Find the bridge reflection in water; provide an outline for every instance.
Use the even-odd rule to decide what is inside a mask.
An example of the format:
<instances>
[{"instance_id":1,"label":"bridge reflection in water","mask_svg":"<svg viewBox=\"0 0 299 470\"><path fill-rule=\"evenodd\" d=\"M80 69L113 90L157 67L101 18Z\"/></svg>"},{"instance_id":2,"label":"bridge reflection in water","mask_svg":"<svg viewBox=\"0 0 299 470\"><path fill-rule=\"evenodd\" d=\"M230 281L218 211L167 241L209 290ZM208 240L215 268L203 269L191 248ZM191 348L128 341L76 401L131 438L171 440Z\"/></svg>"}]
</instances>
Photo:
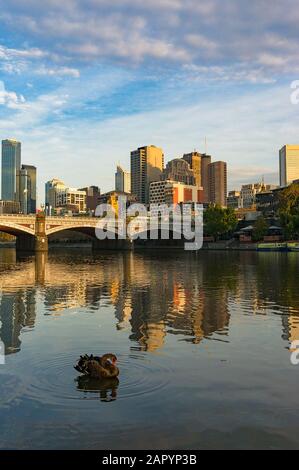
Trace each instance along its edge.
<instances>
[{"instance_id":1,"label":"bridge reflection in water","mask_svg":"<svg viewBox=\"0 0 299 470\"><path fill-rule=\"evenodd\" d=\"M238 303L250 314L265 314L275 304L286 313L282 317L282 334L285 341L299 337L298 319L299 311L299 301L297 293L298 265L296 256L289 255L260 253L212 253L140 254L129 252L93 255L50 255L39 252L35 257L19 259L13 249L2 249L0 253L1 268L0 277L0 339L4 342L7 354L15 353L21 349L22 333L31 331L38 320L38 302L43 305L45 315L66 315L74 309L82 309L96 313L105 305L112 305L115 316L115 327L129 336L132 349L155 351L161 349L168 335L176 335L182 340L196 344L216 334L219 341L228 341L230 313ZM267 282L267 271L271 269L271 282ZM268 298L272 298L270 308Z\"/></svg>"}]
</instances>

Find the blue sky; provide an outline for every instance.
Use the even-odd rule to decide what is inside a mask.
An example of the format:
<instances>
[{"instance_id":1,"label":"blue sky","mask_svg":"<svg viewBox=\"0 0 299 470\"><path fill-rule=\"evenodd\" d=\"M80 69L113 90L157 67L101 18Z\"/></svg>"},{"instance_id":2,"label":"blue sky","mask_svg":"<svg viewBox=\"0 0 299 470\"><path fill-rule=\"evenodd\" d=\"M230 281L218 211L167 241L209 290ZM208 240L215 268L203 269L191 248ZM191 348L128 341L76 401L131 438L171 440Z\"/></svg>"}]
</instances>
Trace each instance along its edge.
<instances>
[{"instance_id":1,"label":"blue sky","mask_svg":"<svg viewBox=\"0 0 299 470\"><path fill-rule=\"evenodd\" d=\"M264 176L267 182L278 183L278 150L284 143L299 143L299 105L290 104L291 82L299 79L299 10L297 0L254 0L250 2L239 0L146 0L43 0L0 0L0 138L14 137L22 141L23 162L38 166L40 200L42 200L45 180L55 177L62 178L68 185L78 187L96 183L105 191L113 188L115 166L119 162L129 169L129 151L141 145L154 144L164 149L166 161L194 149L204 152L207 137L207 149L214 159L228 161L229 188L237 188L241 183L258 181Z\"/></svg>"}]
</instances>

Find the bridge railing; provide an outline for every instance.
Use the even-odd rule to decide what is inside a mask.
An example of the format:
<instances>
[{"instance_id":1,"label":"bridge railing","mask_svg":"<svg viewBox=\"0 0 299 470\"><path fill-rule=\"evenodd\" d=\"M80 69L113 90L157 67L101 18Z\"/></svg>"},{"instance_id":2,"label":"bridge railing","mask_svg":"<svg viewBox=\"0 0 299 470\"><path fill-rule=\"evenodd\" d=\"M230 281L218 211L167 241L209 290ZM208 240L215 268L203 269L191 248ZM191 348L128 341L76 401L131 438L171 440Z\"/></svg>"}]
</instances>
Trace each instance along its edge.
<instances>
[{"instance_id":1,"label":"bridge railing","mask_svg":"<svg viewBox=\"0 0 299 470\"><path fill-rule=\"evenodd\" d=\"M21 214L1 214L0 212L0 217L17 218L34 218L36 217L35 214L27 214L29 215Z\"/></svg>"}]
</instances>

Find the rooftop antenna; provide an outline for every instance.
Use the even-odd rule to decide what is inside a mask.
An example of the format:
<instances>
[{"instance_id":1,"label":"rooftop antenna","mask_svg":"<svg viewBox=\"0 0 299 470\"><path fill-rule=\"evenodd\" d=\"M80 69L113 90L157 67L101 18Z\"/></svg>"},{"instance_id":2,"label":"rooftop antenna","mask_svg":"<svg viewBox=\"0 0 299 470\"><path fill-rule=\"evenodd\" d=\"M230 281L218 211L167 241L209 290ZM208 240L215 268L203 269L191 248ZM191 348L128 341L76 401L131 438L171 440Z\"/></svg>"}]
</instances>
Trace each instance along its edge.
<instances>
[{"instance_id":1,"label":"rooftop antenna","mask_svg":"<svg viewBox=\"0 0 299 470\"><path fill-rule=\"evenodd\" d=\"M207 154L207 139L205 135L205 154Z\"/></svg>"}]
</instances>

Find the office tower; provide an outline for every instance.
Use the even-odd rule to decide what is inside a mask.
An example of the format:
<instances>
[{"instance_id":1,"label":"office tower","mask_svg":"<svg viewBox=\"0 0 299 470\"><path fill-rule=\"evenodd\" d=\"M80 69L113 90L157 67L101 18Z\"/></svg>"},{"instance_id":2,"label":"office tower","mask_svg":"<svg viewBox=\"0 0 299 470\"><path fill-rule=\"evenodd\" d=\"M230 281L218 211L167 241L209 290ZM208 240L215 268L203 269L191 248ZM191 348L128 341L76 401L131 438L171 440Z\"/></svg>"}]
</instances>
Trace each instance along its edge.
<instances>
[{"instance_id":1,"label":"office tower","mask_svg":"<svg viewBox=\"0 0 299 470\"><path fill-rule=\"evenodd\" d=\"M20 196L21 212L24 214L32 214L36 213L36 167L29 165L22 165L20 172Z\"/></svg>"},{"instance_id":2,"label":"office tower","mask_svg":"<svg viewBox=\"0 0 299 470\"><path fill-rule=\"evenodd\" d=\"M190 167L189 163L185 160L180 158L176 158L168 162L160 178L164 180L169 180L183 183L189 185L196 185L196 179L193 171Z\"/></svg>"},{"instance_id":3,"label":"office tower","mask_svg":"<svg viewBox=\"0 0 299 470\"><path fill-rule=\"evenodd\" d=\"M130 193L131 191L131 177L130 173L126 171L119 165L118 164L117 169L117 170L115 174L115 191Z\"/></svg>"},{"instance_id":4,"label":"office tower","mask_svg":"<svg viewBox=\"0 0 299 470\"><path fill-rule=\"evenodd\" d=\"M149 186L151 182L160 180L160 177L164 167L164 155L162 149L152 145L139 148L131 152L131 190L132 194L136 195L139 202L146 204L149 204Z\"/></svg>"},{"instance_id":5,"label":"office tower","mask_svg":"<svg viewBox=\"0 0 299 470\"><path fill-rule=\"evenodd\" d=\"M2 140L2 200L11 201L15 201L19 202L20 198L19 196L20 180L21 154L21 143L12 139Z\"/></svg>"},{"instance_id":6,"label":"office tower","mask_svg":"<svg viewBox=\"0 0 299 470\"><path fill-rule=\"evenodd\" d=\"M211 163L211 156L206 154L201 154L201 184L203 188L203 201L206 203L210 202L209 201L209 166Z\"/></svg>"},{"instance_id":7,"label":"office tower","mask_svg":"<svg viewBox=\"0 0 299 470\"><path fill-rule=\"evenodd\" d=\"M52 179L45 184L45 210L47 215L54 215L54 213L56 206L56 195L57 191L62 190L66 188L65 183L58 179Z\"/></svg>"},{"instance_id":8,"label":"office tower","mask_svg":"<svg viewBox=\"0 0 299 470\"><path fill-rule=\"evenodd\" d=\"M153 204L168 204L166 205L185 203L202 203L203 195L203 188L195 185L190 185L182 183L182 182L166 180L159 181L150 183L150 203Z\"/></svg>"},{"instance_id":9,"label":"office tower","mask_svg":"<svg viewBox=\"0 0 299 470\"><path fill-rule=\"evenodd\" d=\"M94 213L96 209L96 208L100 203L100 197L101 195L100 190L98 186L92 186L88 187L80 188L79 191L84 191L86 194L86 210L89 212Z\"/></svg>"},{"instance_id":10,"label":"office tower","mask_svg":"<svg viewBox=\"0 0 299 470\"><path fill-rule=\"evenodd\" d=\"M78 189L72 188L67 187L67 188L56 189L56 211L60 213L68 212L77 213L82 213L86 212L86 192Z\"/></svg>"},{"instance_id":11,"label":"office tower","mask_svg":"<svg viewBox=\"0 0 299 470\"><path fill-rule=\"evenodd\" d=\"M193 170L197 186L200 187L202 186L201 164L201 154L195 151L190 153L183 155L183 159L188 162L189 166Z\"/></svg>"},{"instance_id":12,"label":"office tower","mask_svg":"<svg viewBox=\"0 0 299 470\"><path fill-rule=\"evenodd\" d=\"M209 202L215 204L222 206L226 206L227 200L226 201L227 193L227 166L226 162L220 161L216 162L210 163L208 168L209 174Z\"/></svg>"},{"instance_id":13,"label":"office tower","mask_svg":"<svg viewBox=\"0 0 299 470\"><path fill-rule=\"evenodd\" d=\"M299 178L299 145L286 145L281 148L279 152L280 174L280 186L287 186L295 180Z\"/></svg>"}]
</instances>

